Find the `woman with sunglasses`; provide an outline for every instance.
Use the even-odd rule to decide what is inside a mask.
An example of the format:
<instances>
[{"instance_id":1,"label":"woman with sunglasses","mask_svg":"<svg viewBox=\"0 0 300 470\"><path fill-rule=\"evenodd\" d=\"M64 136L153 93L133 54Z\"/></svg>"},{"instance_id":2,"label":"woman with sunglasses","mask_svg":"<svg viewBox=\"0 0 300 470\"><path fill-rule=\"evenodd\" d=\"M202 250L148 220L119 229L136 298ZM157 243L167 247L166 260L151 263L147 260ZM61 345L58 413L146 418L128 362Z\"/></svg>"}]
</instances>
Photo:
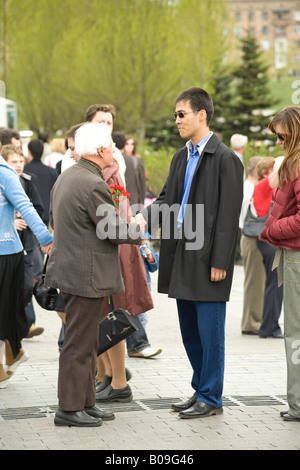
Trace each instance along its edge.
<instances>
[{"instance_id":1,"label":"woman with sunglasses","mask_svg":"<svg viewBox=\"0 0 300 470\"><path fill-rule=\"evenodd\" d=\"M290 410L280 413L284 420L293 421L300 421L300 316L299 302L300 298L300 108L296 106L288 106L274 116L268 127L277 137L277 144L281 145L285 152L285 156L278 172L279 182L272 211L261 234L260 239L277 248L274 259L273 268L277 267L279 285L283 283L284 315L284 331L287 366L287 399Z\"/></svg>"}]
</instances>

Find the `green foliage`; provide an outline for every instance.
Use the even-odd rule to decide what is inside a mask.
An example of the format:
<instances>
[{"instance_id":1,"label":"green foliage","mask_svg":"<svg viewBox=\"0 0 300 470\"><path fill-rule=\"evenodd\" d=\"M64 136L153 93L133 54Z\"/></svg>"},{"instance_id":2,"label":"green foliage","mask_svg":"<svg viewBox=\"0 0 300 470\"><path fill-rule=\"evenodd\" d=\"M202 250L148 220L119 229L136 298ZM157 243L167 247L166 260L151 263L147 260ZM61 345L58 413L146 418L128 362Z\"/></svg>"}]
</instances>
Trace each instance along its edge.
<instances>
[{"instance_id":1,"label":"green foliage","mask_svg":"<svg viewBox=\"0 0 300 470\"><path fill-rule=\"evenodd\" d=\"M147 175L148 184L151 190L158 196L167 178L169 171L170 164L173 156L177 149L171 148L161 148L157 150L153 150L153 147L145 146L142 150L141 154L142 154L143 161Z\"/></svg>"},{"instance_id":2,"label":"green foliage","mask_svg":"<svg viewBox=\"0 0 300 470\"><path fill-rule=\"evenodd\" d=\"M256 156L267 157L273 157L275 158L279 156L283 156L284 154L282 147L280 145L276 145L276 141L275 137L270 137L273 141L273 145L268 146L262 143L258 145L252 141L249 142L247 146L243 156L244 160L244 165L247 170L247 165L250 158Z\"/></svg>"},{"instance_id":3,"label":"green foliage","mask_svg":"<svg viewBox=\"0 0 300 470\"><path fill-rule=\"evenodd\" d=\"M36 131L43 129L53 134L59 129L63 130L84 120L87 107L93 103L113 103L118 111L114 129L136 134L140 141L144 140L147 125L172 114L175 98L182 89L197 85L212 91L211 80L212 71L225 54L227 37L220 41L227 9L225 0L180 0L172 2L167 0L40 0L7 0L8 35L7 40L7 95L18 102L20 125Z\"/></svg>"},{"instance_id":4,"label":"green foliage","mask_svg":"<svg viewBox=\"0 0 300 470\"><path fill-rule=\"evenodd\" d=\"M269 68L254 36L249 35L241 41L242 51L242 62L237 68L234 75L237 80L235 90L236 99L232 107L232 115L233 133L237 132L248 136L249 140L266 140L265 132L267 119L263 111L273 109L277 103L270 91L268 74Z\"/></svg>"}]
</instances>

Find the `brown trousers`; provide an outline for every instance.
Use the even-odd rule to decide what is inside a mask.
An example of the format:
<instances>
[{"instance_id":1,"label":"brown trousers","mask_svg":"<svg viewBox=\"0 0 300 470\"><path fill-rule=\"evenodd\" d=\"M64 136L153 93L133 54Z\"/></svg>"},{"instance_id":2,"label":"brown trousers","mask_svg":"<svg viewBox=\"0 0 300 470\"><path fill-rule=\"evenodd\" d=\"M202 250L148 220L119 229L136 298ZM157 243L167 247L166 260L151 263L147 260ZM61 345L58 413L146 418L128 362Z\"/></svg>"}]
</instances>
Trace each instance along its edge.
<instances>
[{"instance_id":1,"label":"brown trousers","mask_svg":"<svg viewBox=\"0 0 300 470\"><path fill-rule=\"evenodd\" d=\"M62 293L66 306L66 325L64 341L59 360L58 393L59 407L64 411L79 411L87 407L95 405L95 387L94 383L95 379L97 351L98 347L98 324L102 306L103 298L88 298Z\"/></svg>"}]
</instances>

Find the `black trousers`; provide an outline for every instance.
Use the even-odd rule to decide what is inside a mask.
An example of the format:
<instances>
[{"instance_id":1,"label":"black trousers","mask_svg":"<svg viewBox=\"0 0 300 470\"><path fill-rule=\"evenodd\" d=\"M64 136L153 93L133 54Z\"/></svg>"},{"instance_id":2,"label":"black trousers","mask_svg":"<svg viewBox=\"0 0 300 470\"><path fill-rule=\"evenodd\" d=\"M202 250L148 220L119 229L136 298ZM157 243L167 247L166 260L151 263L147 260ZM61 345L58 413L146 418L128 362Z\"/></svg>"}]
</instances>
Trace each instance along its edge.
<instances>
[{"instance_id":1,"label":"black trousers","mask_svg":"<svg viewBox=\"0 0 300 470\"><path fill-rule=\"evenodd\" d=\"M17 355L21 347L21 340L27 336L29 326L27 317L25 312L24 301L24 256L23 251L18 253L7 255L0 255L0 340L9 340L14 357Z\"/></svg>"}]
</instances>

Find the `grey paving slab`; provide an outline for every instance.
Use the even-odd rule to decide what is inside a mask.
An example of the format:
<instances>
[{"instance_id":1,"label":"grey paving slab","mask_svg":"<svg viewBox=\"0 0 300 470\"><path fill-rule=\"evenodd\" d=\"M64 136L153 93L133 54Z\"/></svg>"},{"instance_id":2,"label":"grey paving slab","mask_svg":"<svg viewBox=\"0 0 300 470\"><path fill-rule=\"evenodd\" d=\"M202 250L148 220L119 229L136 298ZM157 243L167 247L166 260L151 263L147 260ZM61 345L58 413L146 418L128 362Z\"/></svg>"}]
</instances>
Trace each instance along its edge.
<instances>
[{"instance_id":1,"label":"grey paving slab","mask_svg":"<svg viewBox=\"0 0 300 470\"><path fill-rule=\"evenodd\" d=\"M246 449L275 450L300 450L300 423L285 422L279 416L280 411L286 409L286 365L283 339L261 339L257 337L241 335L240 327L243 297L243 268L236 265L231 299L227 306L226 335L226 362L224 392L224 411L223 415L202 419L182 420L168 407L171 401L191 396L191 371L180 337L175 301L156 292L156 272L152 277L152 291L155 308L149 314L147 332L152 346L161 346L164 352L152 359L126 357L126 365L134 373L130 382L134 398L133 402L126 404L110 404L109 408L114 410L116 417L115 421L105 422L100 428L59 428L54 426L53 418L57 405L56 393L59 355L57 341L61 323L56 313L43 311L36 305L37 323L45 328L44 335L23 341L23 346L30 355L30 359L19 367L16 373L10 380L6 389L0 389L0 450L103 450L109 457L115 452L145 450L149 451L170 450L242 450ZM280 320L282 325L284 311Z\"/></svg>"}]
</instances>

